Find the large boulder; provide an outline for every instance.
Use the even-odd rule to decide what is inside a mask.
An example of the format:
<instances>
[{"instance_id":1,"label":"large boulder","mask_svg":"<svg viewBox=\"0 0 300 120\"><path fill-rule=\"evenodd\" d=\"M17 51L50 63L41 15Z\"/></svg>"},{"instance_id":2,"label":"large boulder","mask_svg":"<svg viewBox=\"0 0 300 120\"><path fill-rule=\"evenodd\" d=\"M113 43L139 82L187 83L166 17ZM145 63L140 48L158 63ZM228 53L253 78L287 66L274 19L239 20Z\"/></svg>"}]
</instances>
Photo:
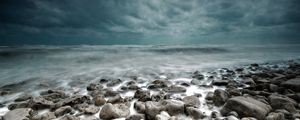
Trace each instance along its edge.
<instances>
[{"instance_id":1,"label":"large boulder","mask_svg":"<svg viewBox=\"0 0 300 120\"><path fill-rule=\"evenodd\" d=\"M30 120L32 118L33 114L33 110L29 108L18 108L20 109L15 109L6 113L3 117L3 120Z\"/></svg>"},{"instance_id":2,"label":"large boulder","mask_svg":"<svg viewBox=\"0 0 300 120\"><path fill-rule=\"evenodd\" d=\"M198 97L194 96L187 96L183 98L183 101L186 107L199 107L200 105L200 101Z\"/></svg>"},{"instance_id":3,"label":"large boulder","mask_svg":"<svg viewBox=\"0 0 300 120\"><path fill-rule=\"evenodd\" d=\"M295 79L291 79L282 83L281 82L281 86L283 86L289 89L291 89L295 91L296 92L300 92L300 78L293 78Z\"/></svg>"},{"instance_id":4,"label":"large boulder","mask_svg":"<svg viewBox=\"0 0 300 120\"><path fill-rule=\"evenodd\" d=\"M220 89L217 89L214 91L213 102L216 106L220 106L224 104L227 100L229 98L229 94L225 91Z\"/></svg>"},{"instance_id":5,"label":"large boulder","mask_svg":"<svg viewBox=\"0 0 300 120\"><path fill-rule=\"evenodd\" d=\"M291 98L279 95L272 94L274 95L270 95L269 98L270 103L273 109L284 109L288 111L293 113L296 112L296 108L295 107L297 104L297 102L292 99Z\"/></svg>"},{"instance_id":6,"label":"large boulder","mask_svg":"<svg viewBox=\"0 0 300 120\"><path fill-rule=\"evenodd\" d=\"M271 110L272 109L270 105L267 104L257 100L250 97L246 97L238 96L240 97L236 97L228 99L226 103L222 109L221 110L222 115L226 115L230 112L232 111L236 111L239 115L241 117L254 117L261 120L265 118L265 117Z\"/></svg>"},{"instance_id":7,"label":"large boulder","mask_svg":"<svg viewBox=\"0 0 300 120\"><path fill-rule=\"evenodd\" d=\"M129 107L127 105L123 104L116 104L112 105L111 103L108 103L104 105L100 112L99 117L102 119L110 119L123 118L127 118L125 117L129 116L130 112Z\"/></svg>"}]
</instances>

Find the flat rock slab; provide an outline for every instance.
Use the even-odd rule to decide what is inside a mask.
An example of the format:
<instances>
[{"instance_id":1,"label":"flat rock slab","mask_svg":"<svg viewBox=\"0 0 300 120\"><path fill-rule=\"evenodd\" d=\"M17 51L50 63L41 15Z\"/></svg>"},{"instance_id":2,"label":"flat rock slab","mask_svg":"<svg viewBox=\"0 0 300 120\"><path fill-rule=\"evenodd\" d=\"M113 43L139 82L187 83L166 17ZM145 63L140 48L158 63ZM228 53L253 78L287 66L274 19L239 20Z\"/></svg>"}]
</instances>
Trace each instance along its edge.
<instances>
[{"instance_id":1,"label":"flat rock slab","mask_svg":"<svg viewBox=\"0 0 300 120\"><path fill-rule=\"evenodd\" d=\"M238 96L240 97L235 97L228 99L226 103L222 109L221 110L222 115L226 115L228 113L232 111L236 111L239 115L239 116L244 117L254 117L260 120L263 120L268 113L272 110L271 106L260 101L254 99L250 97L246 97Z\"/></svg>"}]
</instances>

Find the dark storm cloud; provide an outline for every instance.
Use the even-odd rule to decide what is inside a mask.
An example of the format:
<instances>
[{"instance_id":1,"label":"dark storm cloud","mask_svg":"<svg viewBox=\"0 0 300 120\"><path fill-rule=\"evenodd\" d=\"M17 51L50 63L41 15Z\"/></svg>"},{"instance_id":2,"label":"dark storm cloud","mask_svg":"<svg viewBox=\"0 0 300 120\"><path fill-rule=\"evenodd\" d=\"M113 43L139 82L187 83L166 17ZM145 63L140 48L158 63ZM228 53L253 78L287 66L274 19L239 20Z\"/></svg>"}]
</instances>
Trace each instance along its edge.
<instances>
[{"instance_id":1,"label":"dark storm cloud","mask_svg":"<svg viewBox=\"0 0 300 120\"><path fill-rule=\"evenodd\" d=\"M300 37L296 34L300 31L299 27L300 21L300 4L299 0L87 0L85 1L81 0L2 0L0 3L0 32L2 44L6 42L19 40L23 44L27 41L39 41L36 39L43 39L44 41L55 40L60 41L59 43L64 43L61 41L75 40L80 43L87 41L94 43L107 43L133 43L157 41L169 41L179 43L200 41L203 39L256 39L279 39L288 38L299 39Z\"/></svg>"}]
</instances>

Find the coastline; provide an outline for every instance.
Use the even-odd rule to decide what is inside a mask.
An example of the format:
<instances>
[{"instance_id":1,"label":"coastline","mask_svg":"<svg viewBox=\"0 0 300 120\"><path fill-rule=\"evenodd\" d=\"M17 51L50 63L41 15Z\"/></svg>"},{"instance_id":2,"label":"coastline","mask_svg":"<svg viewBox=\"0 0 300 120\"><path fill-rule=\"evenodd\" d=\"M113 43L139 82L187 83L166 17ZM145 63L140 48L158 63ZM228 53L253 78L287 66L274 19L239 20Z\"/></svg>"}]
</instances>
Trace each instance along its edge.
<instances>
[{"instance_id":1,"label":"coastline","mask_svg":"<svg viewBox=\"0 0 300 120\"><path fill-rule=\"evenodd\" d=\"M63 89L51 89L41 92L39 96L21 95L14 101L7 102L2 105L0 111L3 115L3 120L15 120L25 118L36 120L53 119L71 120L88 119L88 120L121 118L131 120L142 118L150 119L228 119L232 120L241 119L246 120L259 119L300 119L299 109L300 91L300 64L294 61L287 61L282 63L258 64L252 64L230 69L228 68L221 68L216 70L204 72L195 71L189 78L168 78L152 80L147 81L138 79L138 76L133 76L131 80L109 79L102 79L96 82L93 82L88 85L85 91L79 91L71 94ZM12 93L6 91L1 88L1 98ZM22 113L17 116L17 113Z\"/></svg>"}]
</instances>

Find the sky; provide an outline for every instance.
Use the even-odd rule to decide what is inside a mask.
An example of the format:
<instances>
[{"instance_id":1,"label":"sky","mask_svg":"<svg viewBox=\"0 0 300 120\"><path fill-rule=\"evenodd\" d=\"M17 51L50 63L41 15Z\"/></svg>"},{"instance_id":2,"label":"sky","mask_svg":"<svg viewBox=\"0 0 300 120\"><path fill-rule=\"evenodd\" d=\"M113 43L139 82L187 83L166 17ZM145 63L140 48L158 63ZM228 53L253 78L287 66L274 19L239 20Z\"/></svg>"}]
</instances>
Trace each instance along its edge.
<instances>
[{"instance_id":1,"label":"sky","mask_svg":"<svg viewBox=\"0 0 300 120\"><path fill-rule=\"evenodd\" d=\"M60 45L79 44L194 44L211 43L215 44L222 43L290 43L300 43L300 0L1 0L0 5L0 45L46 44Z\"/></svg>"}]
</instances>

